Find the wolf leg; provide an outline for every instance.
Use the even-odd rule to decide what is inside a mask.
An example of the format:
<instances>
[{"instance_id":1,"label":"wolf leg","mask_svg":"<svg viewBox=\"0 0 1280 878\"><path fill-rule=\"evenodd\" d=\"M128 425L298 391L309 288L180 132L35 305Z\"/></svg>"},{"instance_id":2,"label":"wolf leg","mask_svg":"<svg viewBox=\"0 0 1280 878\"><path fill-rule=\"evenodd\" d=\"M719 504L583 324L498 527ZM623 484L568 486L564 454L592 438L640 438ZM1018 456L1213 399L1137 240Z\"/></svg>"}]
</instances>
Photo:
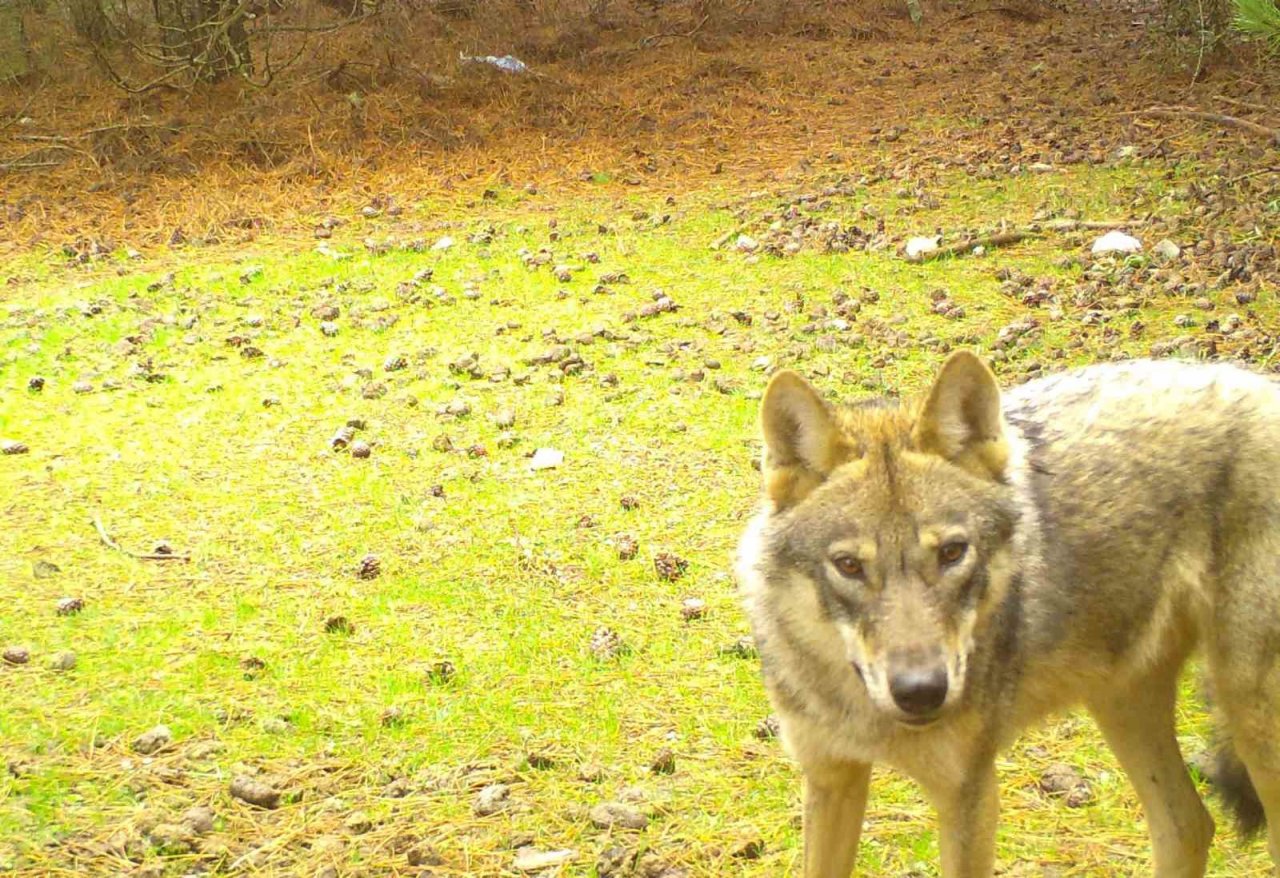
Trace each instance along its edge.
<instances>
[{"instance_id":1,"label":"wolf leg","mask_svg":"<svg viewBox=\"0 0 1280 878\"><path fill-rule=\"evenodd\" d=\"M871 770L870 764L845 763L805 769L803 829L804 837L804 878L849 878L852 872L860 839Z\"/></svg>"},{"instance_id":2,"label":"wolf leg","mask_svg":"<svg viewBox=\"0 0 1280 878\"><path fill-rule=\"evenodd\" d=\"M943 878L991 878L994 872L996 827L999 811L997 782L993 758L984 758L982 762L955 783L943 783L937 778L922 779L925 791L938 812L940 831L939 843Z\"/></svg>"},{"instance_id":3,"label":"wolf leg","mask_svg":"<svg viewBox=\"0 0 1280 878\"><path fill-rule=\"evenodd\" d=\"M1194 786L1184 762L1175 736L1175 714L1177 666L1172 664L1133 685L1091 700L1088 705L1106 740L1137 792L1145 813L1152 842L1156 878L1202 878L1215 825Z\"/></svg>"}]
</instances>

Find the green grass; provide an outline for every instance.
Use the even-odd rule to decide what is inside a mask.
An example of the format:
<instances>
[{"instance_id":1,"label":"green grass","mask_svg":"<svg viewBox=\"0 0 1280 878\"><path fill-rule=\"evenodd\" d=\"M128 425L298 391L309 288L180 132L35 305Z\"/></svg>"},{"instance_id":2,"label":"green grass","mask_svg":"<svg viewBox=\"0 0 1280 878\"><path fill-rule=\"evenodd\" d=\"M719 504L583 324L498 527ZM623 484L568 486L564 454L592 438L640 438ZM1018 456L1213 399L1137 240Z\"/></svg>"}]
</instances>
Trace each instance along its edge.
<instances>
[{"instance_id":1,"label":"green grass","mask_svg":"<svg viewBox=\"0 0 1280 878\"><path fill-rule=\"evenodd\" d=\"M513 837L580 852L565 874L593 875L596 854L615 843L634 846L694 875L779 875L797 864L797 776L775 743L752 736L768 710L754 662L720 653L746 630L727 569L732 546L757 497L755 399L765 380L757 360L800 368L837 396L920 389L949 346L991 347L1001 326L1033 313L1044 329L999 366L1012 381L1028 366L1146 353L1155 340L1198 332L1173 325L1191 304L1145 287L1104 326L1083 326L1072 295L1087 234L1051 236L979 257L913 267L886 252L759 258L707 246L739 220L708 193L666 204L640 196L559 201L506 192L470 212L424 208L399 221L354 219L329 245L351 256L338 261L299 241L263 242L246 251L70 268L48 253L0 298L0 437L25 441L30 454L0 457L0 644L30 647L30 665L1 668L0 752L13 766L0 780L0 866L24 874L116 874L134 867L102 843L121 829L136 839L128 855L176 876L203 864L212 873L310 874L330 863L342 874L412 874L404 847L427 842L445 859L436 874L498 874L511 865ZM1009 874L1146 875L1147 846L1134 796L1089 722L1072 717L1029 735L1005 760L1000 857ZM953 175L929 187L939 205L920 208L888 181L833 199L824 215L851 224L869 206L897 233L1025 221L1042 208L1107 219L1157 209L1172 217L1190 210L1171 193L1197 169L1128 164L970 182ZM866 874L937 874L933 818L912 784L878 773L861 862ZM138 830L203 802L219 813L216 829L191 853L158 850ZM593 830L584 810L632 787L653 819L643 834ZM1096 802L1076 811L1037 792L1038 773L1057 760L1078 766L1094 786ZM998 267L1056 280L1062 318L999 293ZM258 769L280 780L287 804L258 812L228 797L230 777ZM1265 852L1222 835L1213 852L1213 875L1264 875ZM838 292L865 301L850 332L802 329ZM434 240L447 232L458 242L448 251L365 253L361 237ZM92 517L133 552L165 539L191 563L137 561L100 541ZM475 790L493 780L512 784L512 809L490 818L471 814ZM329 437L350 418L365 419L369 460L330 450ZM517 252L546 246L578 270L567 284L523 264ZM576 376L526 361L562 342L588 363ZM150 759L131 752L133 738L162 722L173 731L174 746ZM599 661L587 646L597 626L616 629L630 651ZM1193 699L1182 717L1188 752L1203 748L1211 730ZM502 381L454 375L448 364L474 351L483 370L510 368ZM661 580L652 559L667 551L690 561L680 581ZM680 309L627 324L660 287ZM323 336L311 309L325 302L341 307L337 337ZM531 472L527 455L543 446L566 453L560 468ZM961 320L933 314L929 293L941 289L967 312ZM647 766L663 747L676 752L675 774L654 776ZM1231 286L1208 292L1218 318L1237 310ZM397 287L427 267L435 273L408 303ZM68 648L79 655L73 672L47 670L48 657ZM706 618L684 622L680 602L695 595L708 603ZM626 532L640 543L637 557L620 561L612 540ZM355 569L366 552L381 558L382 575L362 581ZM625 271L631 281L592 292L603 271ZM57 616L61 596L83 597L83 613ZM364 834L342 826L359 809L376 824ZM765 842L756 861L730 855L752 838ZM1253 304L1264 322L1277 314L1272 291ZM265 355L246 360L229 337L242 336ZM440 659L457 666L448 682L428 674ZM351 620L351 634L325 631L334 614ZM510 437L492 419L500 410L516 414ZM411 794L393 799L383 788L404 777ZM437 413L457 399L471 406L462 418ZM552 767L529 767L529 751L551 753ZM39 560L59 565L54 577L33 576ZM776 197L752 204L753 214L778 209ZM368 383L386 384L385 396L363 398ZM492 224L492 243L467 241ZM398 355L408 368L383 370Z\"/></svg>"}]
</instances>

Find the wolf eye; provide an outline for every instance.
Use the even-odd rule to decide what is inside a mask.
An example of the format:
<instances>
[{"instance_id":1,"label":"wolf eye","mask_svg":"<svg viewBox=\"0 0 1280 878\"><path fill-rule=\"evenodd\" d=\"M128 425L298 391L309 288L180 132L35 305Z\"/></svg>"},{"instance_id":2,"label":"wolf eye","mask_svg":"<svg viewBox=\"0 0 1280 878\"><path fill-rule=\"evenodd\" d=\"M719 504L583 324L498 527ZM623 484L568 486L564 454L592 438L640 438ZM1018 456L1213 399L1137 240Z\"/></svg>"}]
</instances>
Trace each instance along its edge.
<instances>
[{"instance_id":1,"label":"wolf eye","mask_svg":"<svg viewBox=\"0 0 1280 878\"><path fill-rule=\"evenodd\" d=\"M861 579L864 573L862 564L854 557L850 555L838 555L831 559L831 562L842 576L852 579Z\"/></svg>"},{"instance_id":2,"label":"wolf eye","mask_svg":"<svg viewBox=\"0 0 1280 878\"><path fill-rule=\"evenodd\" d=\"M949 566L957 563L964 558L968 550L968 544L962 541L953 541L945 544L938 550L938 559L940 564L944 566Z\"/></svg>"}]
</instances>

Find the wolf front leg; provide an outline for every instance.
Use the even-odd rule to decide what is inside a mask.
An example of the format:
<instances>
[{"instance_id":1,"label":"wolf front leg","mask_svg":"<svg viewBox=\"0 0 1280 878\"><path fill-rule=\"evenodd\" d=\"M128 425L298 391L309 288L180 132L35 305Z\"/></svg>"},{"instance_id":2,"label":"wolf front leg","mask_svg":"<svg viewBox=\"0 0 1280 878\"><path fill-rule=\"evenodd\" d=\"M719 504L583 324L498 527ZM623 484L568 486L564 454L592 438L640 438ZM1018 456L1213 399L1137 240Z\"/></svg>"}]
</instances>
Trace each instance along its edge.
<instances>
[{"instance_id":1,"label":"wolf front leg","mask_svg":"<svg viewBox=\"0 0 1280 878\"><path fill-rule=\"evenodd\" d=\"M852 872L860 839L871 770L870 765L862 763L846 763L804 769L803 851L804 861L804 878L849 878Z\"/></svg>"},{"instance_id":2,"label":"wolf front leg","mask_svg":"<svg viewBox=\"0 0 1280 878\"><path fill-rule=\"evenodd\" d=\"M993 758L984 760L953 783L925 783L925 789L937 809L940 827L940 849L943 878L991 878L994 872L996 826L999 808L997 783Z\"/></svg>"}]
</instances>

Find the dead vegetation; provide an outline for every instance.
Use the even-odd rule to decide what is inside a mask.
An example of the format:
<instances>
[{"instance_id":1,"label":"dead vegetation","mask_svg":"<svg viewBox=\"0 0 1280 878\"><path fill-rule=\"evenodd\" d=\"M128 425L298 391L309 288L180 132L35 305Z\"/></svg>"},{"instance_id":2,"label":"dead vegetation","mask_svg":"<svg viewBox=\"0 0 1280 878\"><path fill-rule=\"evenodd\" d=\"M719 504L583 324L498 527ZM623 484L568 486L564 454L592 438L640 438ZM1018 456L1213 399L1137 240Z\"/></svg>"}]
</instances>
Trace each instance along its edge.
<instances>
[{"instance_id":1,"label":"dead vegetation","mask_svg":"<svg viewBox=\"0 0 1280 878\"><path fill-rule=\"evenodd\" d=\"M899 2L861 0L814 7L789 0L528 4L396 0L372 6L268 5L253 35L254 71L197 88L156 78L135 58L127 90L120 87L128 69L120 51L111 62L65 24L46 16L30 27L37 71L27 82L0 90L0 239L12 246L61 246L82 238L111 247L242 241L266 226L284 230L309 226L326 212L393 191L408 199L447 192L605 182L673 189L800 168L806 156L836 153L850 160L934 119L970 120L981 142L1000 131L999 119L1033 114L1033 129L1085 143L1125 139L1165 148L1198 120L1228 139L1275 128L1275 71L1250 72L1241 58L1171 60L1168 45L1130 24L1135 10L1093 7L1065 12L1037 0L1008 4L938 2L917 29ZM459 55L513 55L529 65L530 74L509 74ZM1167 106L1175 93L1180 115L1152 128L1148 108ZM974 144L984 153L1027 148L1020 142ZM1239 123L1229 131L1212 119L1227 113ZM1125 64L1099 69L1099 57L1127 59ZM998 34L987 26L992 14L1004 22ZM936 151L917 160L952 161ZM1157 8L1136 11L1157 21Z\"/></svg>"}]
</instances>

